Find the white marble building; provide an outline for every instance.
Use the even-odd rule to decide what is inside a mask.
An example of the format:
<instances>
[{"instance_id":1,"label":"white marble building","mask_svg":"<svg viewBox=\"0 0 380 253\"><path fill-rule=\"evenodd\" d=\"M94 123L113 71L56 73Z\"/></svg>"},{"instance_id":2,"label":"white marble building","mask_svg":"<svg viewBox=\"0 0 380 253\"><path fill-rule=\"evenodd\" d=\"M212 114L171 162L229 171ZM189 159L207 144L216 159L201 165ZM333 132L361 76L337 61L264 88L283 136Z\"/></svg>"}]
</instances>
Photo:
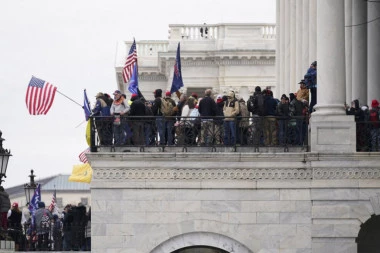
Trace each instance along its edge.
<instances>
[{"instance_id":1,"label":"white marble building","mask_svg":"<svg viewBox=\"0 0 380 253\"><path fill-rule=\"evenodd\" d=\"M219 25L206 39L197 33L199 26L171 25L169 42L148 43L139 49L149 53L140 68L142 90L148 95L151 86L168 90L170 86L176 45L181 40L185 87L214 87L218 93L231 88L238 90L245 86L248 90L256 85L273 87L279 94L290 90L313 59L318 61L318 103L310 121L310 152L282 153L236 152L233 148L218 152L205 149L189 152L184 149L153 149L137 152L94 152L88 155L94 172L91 187L92 209L92 252L160 253L218 252L239 253L334 253L379 252L380 176L380 153L356 153L355 123L353 117L345 115L344 102L353 98L370 99L368 94L378 94L380 86L366 81L357 90L359 79L373 80L379 73L370 69L372 56L357 52L366 38L359 30L347 29L346 24L359 24L362 19L370 21L379 14L378 7L370 2L355 0L290 0L277 2L277 36L276 69L272 40L263 40L262 25L255 31L255 25ZM367 25L368 36L378 44L378 30ZM367 49L376 57L379 49L367 40ZM124 89L119 73L122 63L118 62L116 66L120 89ZM127 43L118 49L118 55L126 55ZM368 60L367 75L360 64ZM255 36L266 42L260 45ZM250 67L253 73L242 70ZM310 24L305 28L299 24ZM199 73L202 68L209 71ZM253 45L261 49L255 51ZM205 50L213 47L218 50Z\"/></svg>"},{"instance_id":2,"label":"white marble building","mask_svg":"<svg viewBox=\"0 0 380 253\"><path fill-rule=\"evenodd\" d=\"M237 94L246 99L253 93L255 86L271 86L274 91L276 90L275 73L275 42L276 37L274 24L226 24L204 25L174 25L169 25L169 39L164 41L136 41L139 71L139 87L144 96L148 99L154 98L152 93L155 89L170 90L173 77L173 70L178 42L181 42L181 59L184 87L180 92L189 93L196 91L201 97L206 88L212 88L215 94L225 94L230 90L234 90ZM133 41L118 42L116 61L116 72L119 89L129 94L123 81L121 73L128 52ZM209 34L201 36L200 29L207 29Z\"/></svg>"}]
</instances>

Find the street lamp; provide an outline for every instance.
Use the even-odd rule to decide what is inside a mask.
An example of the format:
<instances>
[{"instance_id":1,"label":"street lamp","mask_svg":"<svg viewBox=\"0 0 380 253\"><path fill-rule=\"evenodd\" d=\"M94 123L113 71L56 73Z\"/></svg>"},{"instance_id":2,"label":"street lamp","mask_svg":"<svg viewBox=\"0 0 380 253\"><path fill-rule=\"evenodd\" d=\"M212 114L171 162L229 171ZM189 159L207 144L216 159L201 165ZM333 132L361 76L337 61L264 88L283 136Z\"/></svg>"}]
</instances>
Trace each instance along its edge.
<instances>
[{"instance_id":1,"label":"street lamp","mask_svg":"<svg viewBox=\"0 0 380 253\"><path fill-rule=\"evenodd\" d=\"M2 132L0 131L0 168L0 186L3 181L2 179L3 177L6 178L6 172L8 164L9 158L11 155L12 157L10 150L4 149L3 146L3 141L6 140L2 138Z\"/></svg>"},{"instance_id":2,"label":"street lamp","mask_svg":"<svg viewBox=\"0 0 380 253\"><path fill-rule=\"evenodd\" d=\"M26 202L27 204L30 203L31 195L32 197L34 193L36 188L37 188L37 185L34 180L35 176L33 173L34 173L34 170L31 170L31 175L29 175L30 179L29 185L28 183L24 184L25 195L26 197Z\"/></svg>"}]
</instances>

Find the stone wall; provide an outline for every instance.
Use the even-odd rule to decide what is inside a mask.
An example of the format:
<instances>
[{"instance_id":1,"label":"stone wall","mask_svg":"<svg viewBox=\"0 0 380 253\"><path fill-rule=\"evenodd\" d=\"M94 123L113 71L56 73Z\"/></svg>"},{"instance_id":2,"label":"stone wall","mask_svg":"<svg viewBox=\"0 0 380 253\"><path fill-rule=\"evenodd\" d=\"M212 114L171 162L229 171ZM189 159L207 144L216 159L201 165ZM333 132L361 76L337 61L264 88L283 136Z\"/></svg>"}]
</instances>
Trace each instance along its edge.
<instances>
[{"instance_id":1,"label":"stone wall","mask_svg":"<svg viewBox=\"0 0 380 253\"><path fill-rule=\"evenodd\" d=\"M355 240L360 229L360 224L366 221L375 211L370 199L380 193L380 168L377 163L379 154L345 154L291 153L273 154L251 153L135 153L90 153L88 157L94 171L91 185L92 205L92 252L168 253L181 248L197 245L211 246L235 253L292 252L297 253L356 252Z\"/></svg>"}]
</instances>

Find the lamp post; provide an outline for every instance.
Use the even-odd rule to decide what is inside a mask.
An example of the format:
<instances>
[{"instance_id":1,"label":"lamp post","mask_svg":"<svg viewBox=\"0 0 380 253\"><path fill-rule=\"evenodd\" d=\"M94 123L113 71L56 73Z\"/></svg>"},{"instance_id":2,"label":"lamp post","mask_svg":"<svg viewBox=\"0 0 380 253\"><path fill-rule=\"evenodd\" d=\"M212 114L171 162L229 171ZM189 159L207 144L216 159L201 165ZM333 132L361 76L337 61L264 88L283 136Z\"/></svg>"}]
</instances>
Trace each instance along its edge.
<instances>
[{"instance_id":1,"label":"lamp post","mask_svg":"<svg viewBox=\"0 0 380 253\"><path fill-rule=\"evenodd\" d=\"M26 202L27 204L30 203L31 196L33 196L34 192L37 187L37 185L34 180L35 176L33 173L34 173L34 170L31 170L31 174L29 175L30 179L30 182L25 184L24 185L25 194L26 198Z\"/></svg>"},{"instance_id":2,"label":"lamp post","mask_svg":"<svg viewBox=\"0 0 380 253\"><path fill-rule=\"evenodd\" d=\"M2 177L6 178L6 172L8 164L9 158L11 155L12 157L10 150L8 150L3 148L3 141L6 140L2 138L2 132L0 131L0 168L0 186L3 181Z\"/></svg>"}]
</instances>

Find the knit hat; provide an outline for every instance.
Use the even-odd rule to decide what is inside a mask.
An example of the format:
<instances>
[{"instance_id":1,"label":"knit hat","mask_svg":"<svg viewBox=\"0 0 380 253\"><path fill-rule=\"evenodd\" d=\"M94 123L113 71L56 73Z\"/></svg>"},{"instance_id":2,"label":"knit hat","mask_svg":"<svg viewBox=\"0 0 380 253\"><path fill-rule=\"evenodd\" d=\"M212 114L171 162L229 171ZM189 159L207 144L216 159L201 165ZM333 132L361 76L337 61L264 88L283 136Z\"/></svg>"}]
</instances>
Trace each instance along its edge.
<instances>
[{"instance_id":1,"label":"knit hat","mask_svg":"<svg viewBox=\"0 0 380 253\"><path fill-rule=\"evenodd\" d=\"M311 63L312 66L317 67L317 61L315 61Z\"/></svg>"},{"instance_id":2,"label":"knit hat","mask_svg":"<svg viewBox=\"0 0 380 253\"><path fill-rule=\"evenodd\" d=\"M45 208L45 203L41 201L39 202L38 203L38 208Z\"/></svg>"},{"instance_id":3,"label":"knit hat","mask_svg":"<svg viewBox=\"0 0 380 253\"><path fill-rule=\"evenodd\" d=\"M260 86L256 86L255 88L255 92L261 92L261 87Z\"/></svg>"},{"instance_id":4,"label":"knit hat","mask_svg":"<svg viewBox=\"0 0 380 253\"><path fill-rule=\"evenodd\" d=\"M375 99L371 101L373 102L371 104L372 108L375 108L379 106L379 102Z\"/></svg>"},{"instance_id":5,"label":"knit hat","mask_svg":"<svg viewBox=\"0 0 380 253\"><path fill-rule=\"evenodd\" d=\"M12 204L12 208L13 207L17 208L18 207L18 203L16 202L15 202Z\"/></svg>"},{"instance_id":6,"label":"knit hat","mask_svg":"<svg viewBox=\"0 0 380 253\"><path fill-rule=\"evenodd\" d=\"M167 97L171 97L171 92L170 91L166 91L165 96Z\"/></svg>"}]
</instances>

